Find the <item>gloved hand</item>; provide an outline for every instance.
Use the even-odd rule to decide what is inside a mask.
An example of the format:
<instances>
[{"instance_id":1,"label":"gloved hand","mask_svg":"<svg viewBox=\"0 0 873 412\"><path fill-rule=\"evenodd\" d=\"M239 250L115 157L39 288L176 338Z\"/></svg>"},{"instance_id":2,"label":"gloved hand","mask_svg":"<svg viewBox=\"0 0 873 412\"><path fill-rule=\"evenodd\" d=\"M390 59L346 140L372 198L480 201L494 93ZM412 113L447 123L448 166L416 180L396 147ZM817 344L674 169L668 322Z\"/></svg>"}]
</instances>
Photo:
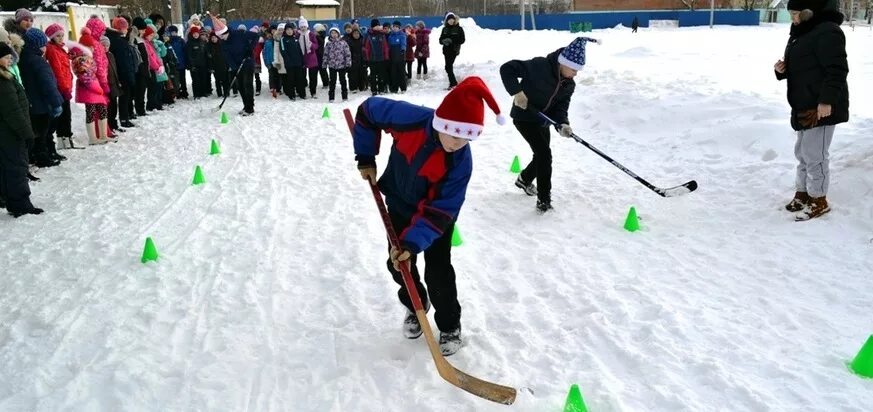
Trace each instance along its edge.
<instances>
[{"instance_id":1,"label":"gloved hand","mask_svg":"<svg viewBox=\"0 0 873 412\"><path fill-rule=\"evenodd\" d=\"M275 62L272 64L274 68L278 68L277 69L281 67L281 63L277 62Z\"/></svg>"},{"instance_id":2,"label":"gloved hand","mask_svg":"<svg viewBox=\"0 0 873 412\"><path fill-rule=\"evenodd\" d=\"M395 270L400 271L401 263L410 260L411 254L409 251L392 247L389 254L394 268Z\"/></svg>"},{"instance_id":3,"label":"gloved hand","mask_svg":"<svg viewBox=\"0 0 873 412\"><path fill-rule=\"evenodd\" d=\"M157 75L163 75L165 73L165 69L162 65L156 72Z\"/></svg>"},{"instance_id":4,"label":"gloved hand","mask_svg":"<svg viewBox=\"0 0 873 412\"><path fill-rule=\"evenodd\" d=\"M522 91L513 96L513 101L514 105L522 109L526 110L528 106L528 98L525 93Z\"/></svg>"},{"instance_id":5,"label":"gloved hand","mask_svg":"<svg viewBox=\"0 0 873 412\"><path fill-rule=\"evenodd\" d=\"M560 136L568 138L573 136L573 130L569 124L562 124L560 127L559 132Z\"/></svg>"},{"instance_id":6,"label":"gloved hand","mask_svg":"<svg viewBox=\"0 0 873 412\"><path fill-rule=\"evenodd\" d=\"M61 106L57 106L57 107L52 108L51 114L52 116L52 118L58 118L62 113L62 108Z\"/></svg>"},{"instance_id":7,"label":"gloved hand","mask_svg":"<svg viewBox=\"0 0 873 412\"><path fill-rule=\"evenodd\" d=\"M358 169L362 177L362 179L367 180L374 186L377 182L377 170L375 165L358 165Z\"/></svg>"},{"instance_id":8,"label":"gloved hand","mask_svg":"<svg viewBox=\"0 0 873 412\"><path fill-rule=\"evenodd\" d=\"M69 91L64 91L62 92L61 93L63 98L67 101L72 100L72 93Z\"/></svg>"},{"instance_id":9,"label":"gloved hand","mask_svg":"<svg viewBox=\"0 0 873 412\"><path fill-rule=\"evenodd\" d=\"M442 39L441 44L444 46L448 46L452 44L452 40L451 38L447 38L443 40Z\"/></svg>"},{"instance_id":10,"label":"gloved hand","mask_svg":"<svg viewBox=\"0 0 873 412\"><path fill-rule=\"evenodd\" d=\"M805 111L798 114L798 122L804 127L809 128L813 128L817 126L819 118L818 111L817 109L811 109L806 111Z\"/></svg>"}]
</instances>

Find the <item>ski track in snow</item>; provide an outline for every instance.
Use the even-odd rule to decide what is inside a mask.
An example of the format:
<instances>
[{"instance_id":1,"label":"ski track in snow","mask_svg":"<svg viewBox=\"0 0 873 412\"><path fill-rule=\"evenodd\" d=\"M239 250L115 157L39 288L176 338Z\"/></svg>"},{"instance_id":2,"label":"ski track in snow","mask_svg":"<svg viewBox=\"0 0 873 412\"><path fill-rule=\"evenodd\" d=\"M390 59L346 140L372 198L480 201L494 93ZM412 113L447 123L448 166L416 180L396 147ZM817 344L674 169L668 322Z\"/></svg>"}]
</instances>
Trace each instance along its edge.
<instances>
[{"instance_id":1,"label":"ski track in snow","mask_svg":"<svg viewBox=\"0 0 873 412\"><path fill-rule=\"evenodd\" d=\"M865 49L873 33L846 28L851 68L852 123L838 127L832 150L831 213L816 221L795 224L782 207L792 193L795 161L783 86L772 78L772 64L784 49L786 26L645 31L636 36L621 28L594 32L606 44L588 47L588 66L579 76L570 116L576 133L656 185L670 187L696 178L701 189L684 197L661 199L580 145L553 133L555 213L542 217L534 213L534 200L517 191L507 167L515 154L528 162L531 152L512 126L499 127L489 113L486 137L473 143L475 170L458 224L466 244L454 250L466 346L448 361L472 375L521 389L514 407L494 405L453 388L439 378L423 341L402 339L396 288L385 268L386 248L381 220L355 168L349 134L340 110L355 107L365 96L357 94L346 104L330 104L332 119L320 119L328 91L320 90L318 103L256 98L256 116L218 125L217 99L178 103L175 108L143 118L115 144L69 152L63 167L40 171L43 181L32 185L34 203L48 210L44 216L18 219L0 215L0 411L60 410L529 411L560 410L570 384L579 383L590 411L784 411L799 410L868 411L873 401L873 382L850 374L845 366L873 330L873 209L869 201L873 192L873 98L869 93L873 69ZM574 36L566 32L483 31L465 20L468 38L455 72L484 76L507 113L510 100L500 85L497 66L509 58L528 58L564 45ZM414 83L404 99L435 107L443 96L442 56L434 52L431 81ZM144 237L153 236L161 256L159 263L139 264ZM631 205L638 208L644 230L630 235L620 227ZM190 186L195 164L203 166L207 185ZM221 141L222 155L207 156L211 138ZM73 126L82 137L81 108L75 109ZM225 108L231 114L242 104L230 98ZM512 42L513 48L493 48L495 42Z\"/></svg>"}]
</instances>

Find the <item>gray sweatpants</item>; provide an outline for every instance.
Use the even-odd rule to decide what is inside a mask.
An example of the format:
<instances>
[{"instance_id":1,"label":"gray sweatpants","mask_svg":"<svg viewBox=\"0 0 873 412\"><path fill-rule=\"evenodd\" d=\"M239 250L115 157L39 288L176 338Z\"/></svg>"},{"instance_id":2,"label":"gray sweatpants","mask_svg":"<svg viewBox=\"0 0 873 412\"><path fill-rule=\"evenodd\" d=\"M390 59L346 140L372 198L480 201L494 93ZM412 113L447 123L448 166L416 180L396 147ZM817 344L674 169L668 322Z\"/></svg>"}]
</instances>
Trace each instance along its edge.
<instances>
[{"instance_id":1,"label":"gray sweatpants","mask_svg":"<svg viewBox=\"0 0 873 412\"><path fill-rule=\"evenodd\" d=\"M795 156L799 162L796 172L796 190L800 192L807 192L811 197L816 198L827 195L830 175L829 168L829 149L836 126L821 126L815 128L797 132L797 141L795 147Z\"/></svg>"}]
</instances>

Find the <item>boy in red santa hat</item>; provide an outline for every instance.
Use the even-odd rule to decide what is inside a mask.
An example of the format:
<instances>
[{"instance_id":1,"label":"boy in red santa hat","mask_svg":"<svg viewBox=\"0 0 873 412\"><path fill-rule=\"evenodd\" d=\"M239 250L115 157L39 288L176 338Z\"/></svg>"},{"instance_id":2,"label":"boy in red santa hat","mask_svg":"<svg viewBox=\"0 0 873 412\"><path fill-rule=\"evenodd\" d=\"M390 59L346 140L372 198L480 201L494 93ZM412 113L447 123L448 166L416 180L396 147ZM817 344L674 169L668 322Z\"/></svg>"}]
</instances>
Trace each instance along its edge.
<instances>
[{"instance_id":1,"label":"boy in red santa hat","mask_svg":"<svg viewBox=\"0 0 873 412\"><path fill-rule=\"evenodd\" d=\"M377 97L368 98L358 109L353 132L355 153L361 175L384 194L391 221L400 241L400 247L389 249L388 269L399 286L398 297L406 309L403 331L407 338L416 339L423 333L400 273L400 265L411 264L411 272L423 305L427 310L433 304L435 311L435 321L440 331L440 347L445 357L454 354L461 346L461 307L458 300L454 269L451 262L452 232L465 198L467 186L472 173L472 155L468 143L479 138L484 130L485 104L498 115L498 124L506 123L495 100L483 79L474 76L466 79L450 92L436 110L406 102ZM377 183L376 157L380 146L381 131L391 134L394 140L385 171ZM415 257L422 252L426 263L424 279L428 289L421 283Z\"/></svg>"}]
</instances>

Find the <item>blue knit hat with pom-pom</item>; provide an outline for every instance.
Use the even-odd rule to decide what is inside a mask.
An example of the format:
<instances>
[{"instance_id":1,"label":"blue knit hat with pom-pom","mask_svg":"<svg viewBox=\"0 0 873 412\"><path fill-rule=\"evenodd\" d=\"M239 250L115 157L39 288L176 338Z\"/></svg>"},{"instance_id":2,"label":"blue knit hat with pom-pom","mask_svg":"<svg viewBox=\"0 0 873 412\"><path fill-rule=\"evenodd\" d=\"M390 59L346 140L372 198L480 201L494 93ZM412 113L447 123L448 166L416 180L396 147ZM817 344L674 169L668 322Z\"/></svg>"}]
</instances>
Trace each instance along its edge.
<instances>
[{"instance_id":1,"label":"blue knit hat with pom-pom","mask_svg":"<svg viewBox=\"0 0 873 412\"><path fill-rule=\"evenodd\" d=\"M562 51L558 58L558 62L563 65L571 68L574 70L582 70L586 63L586 44L589 42L593 42L599 44L603 43L599 40L586 37L578 37L568 46Z\"/></svg>"},{"instance_id":2,"label":"blue knit hat with pom-pom","mask_svg":"<svg viewBox=\"0 0 873 412\"><path fill-rule=\"evenodd\" d=\"M24 35L25 45L31 47L38 49L43 47L47 45L48 39L42 30L35 28L30 28Z\"/></svg>"}]
</instances>

